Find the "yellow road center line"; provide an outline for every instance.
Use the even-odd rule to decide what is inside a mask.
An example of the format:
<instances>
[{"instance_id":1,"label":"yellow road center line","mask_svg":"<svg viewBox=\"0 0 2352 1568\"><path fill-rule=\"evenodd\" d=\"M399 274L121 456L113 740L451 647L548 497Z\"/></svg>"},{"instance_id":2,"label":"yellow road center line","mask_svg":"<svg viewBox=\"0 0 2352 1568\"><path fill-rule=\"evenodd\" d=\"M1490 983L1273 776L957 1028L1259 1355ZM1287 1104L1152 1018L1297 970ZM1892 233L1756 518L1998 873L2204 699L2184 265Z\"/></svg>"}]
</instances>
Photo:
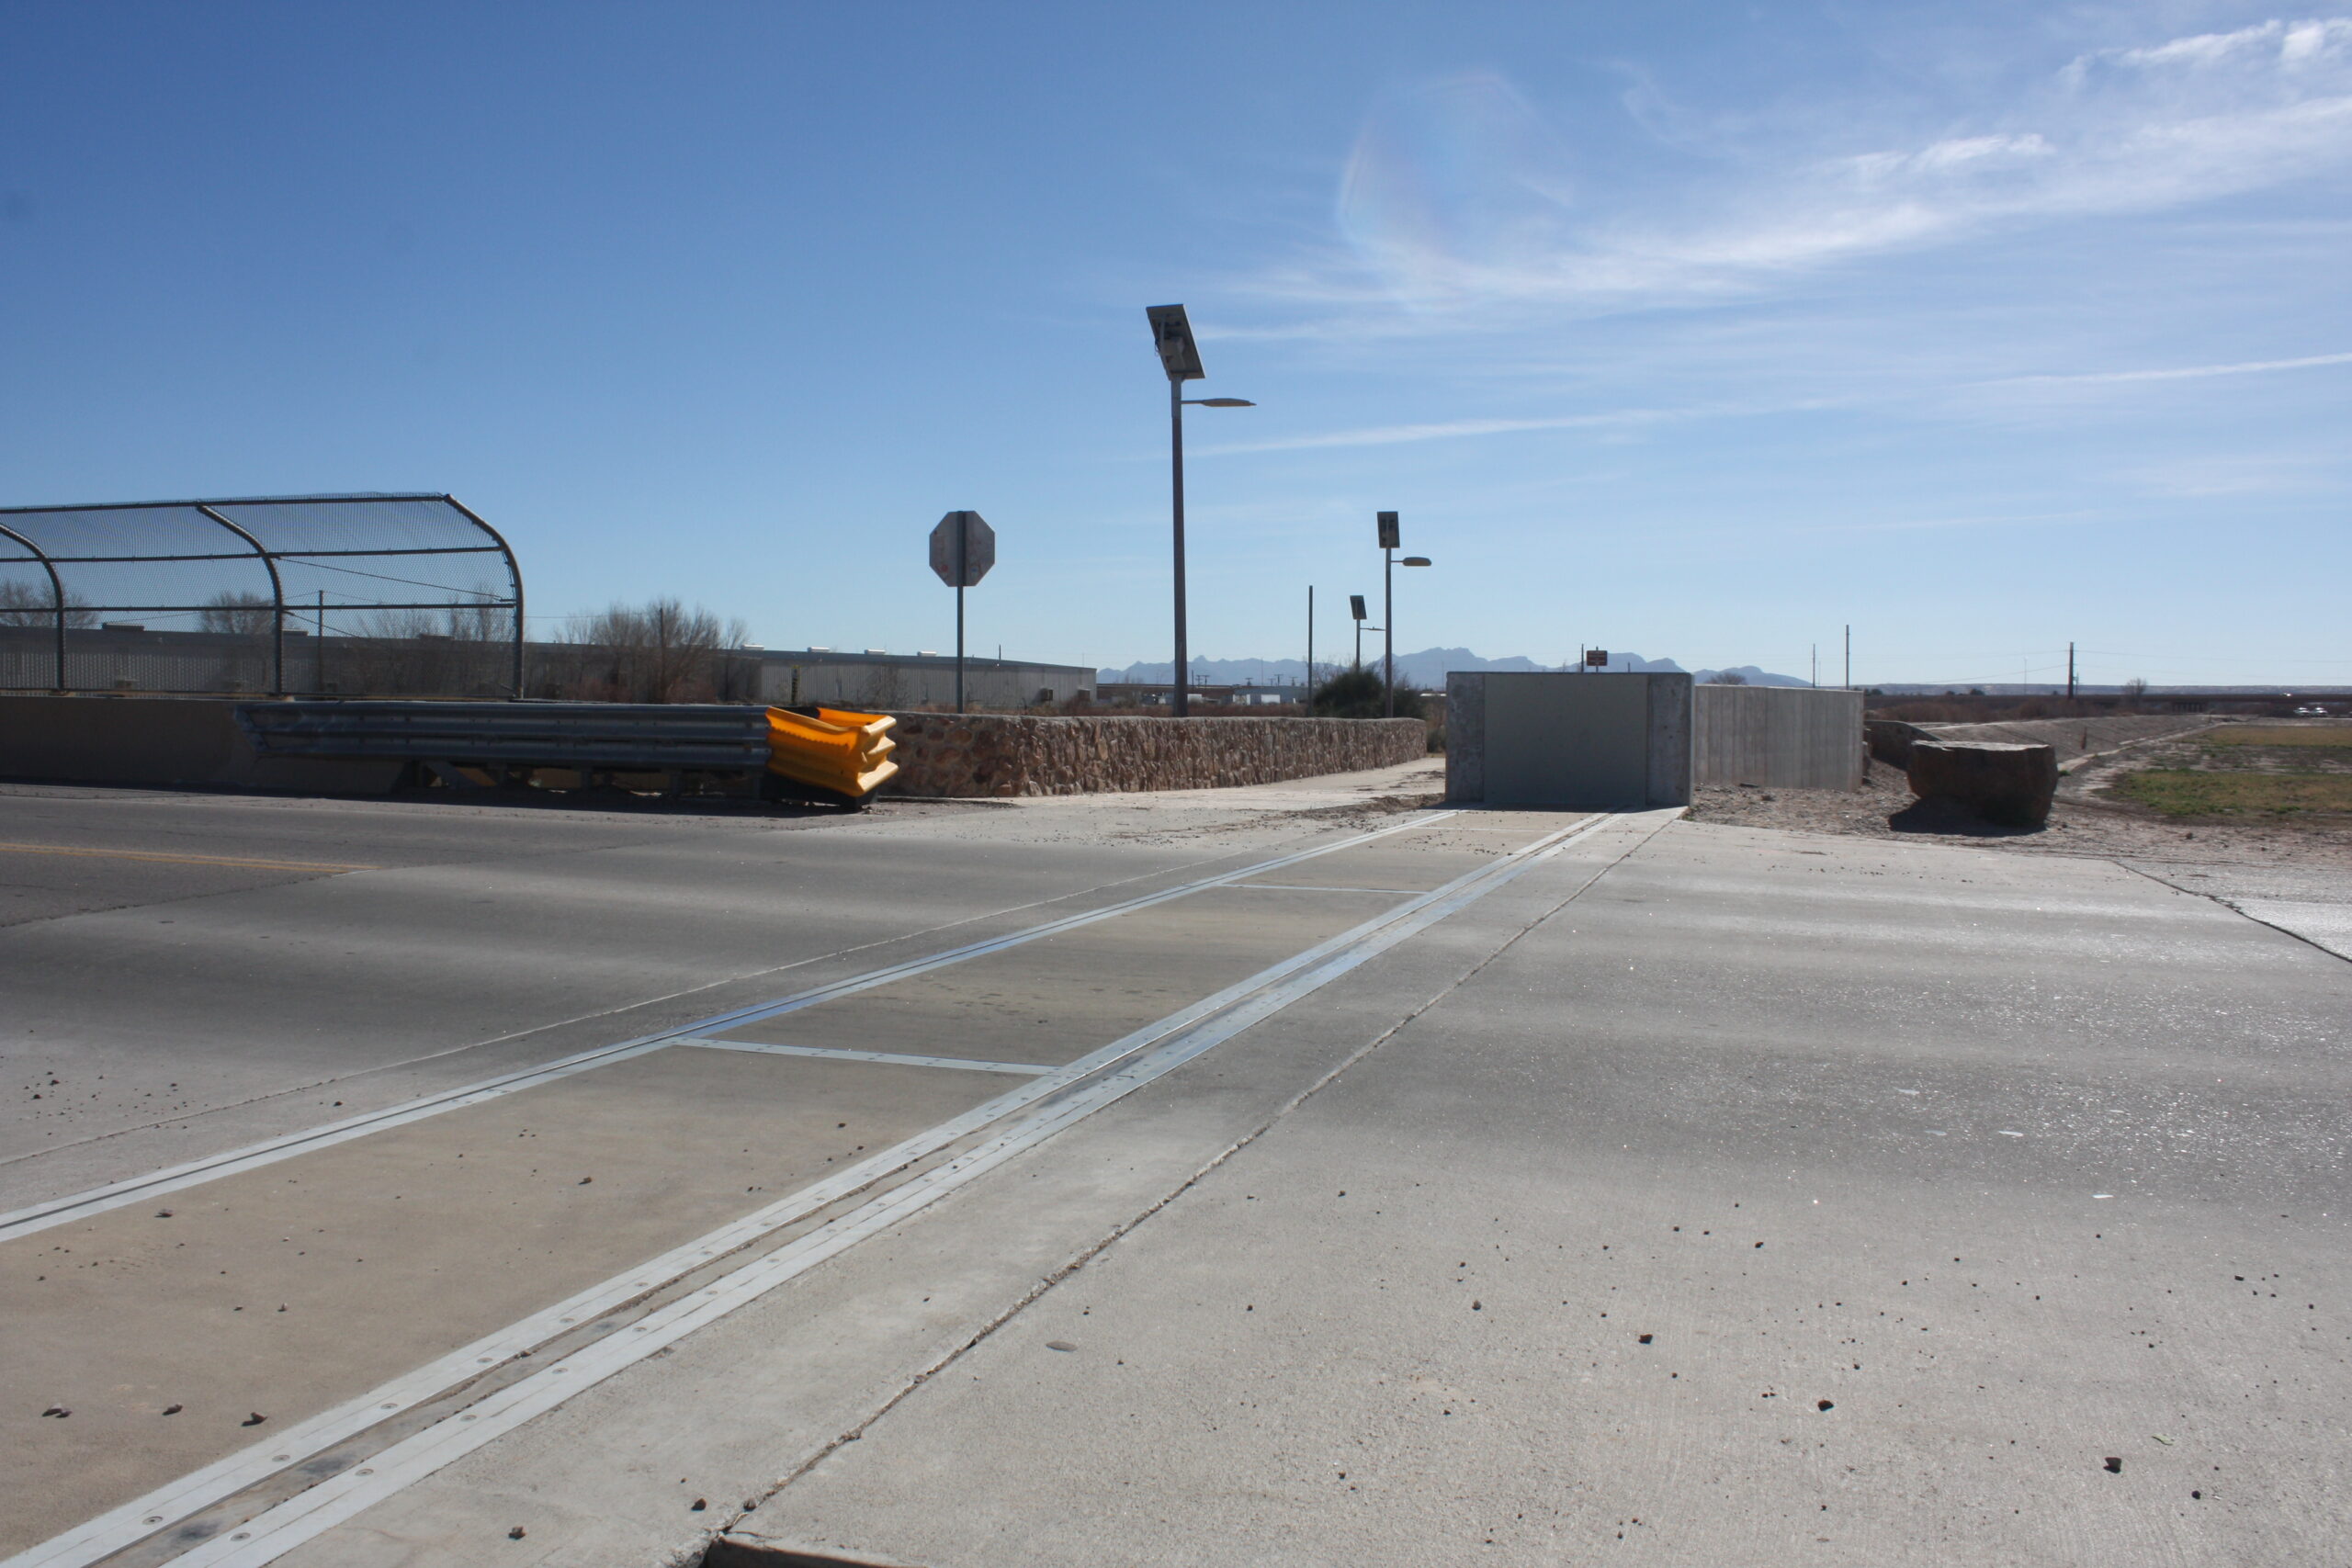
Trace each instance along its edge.
<instances>
[{"instance_id":1,"label":"yellow road center line","mask_svg":"<svg viewBox=\"0 0 2352 1568\"><path fill-rule=\"evenodd\" d=\"M319 872L332 874L383 869L371 864L312 863L48 846L0 841L0 853L21 853L89 857L254 869Z\"/></svg>"}]
</instances>

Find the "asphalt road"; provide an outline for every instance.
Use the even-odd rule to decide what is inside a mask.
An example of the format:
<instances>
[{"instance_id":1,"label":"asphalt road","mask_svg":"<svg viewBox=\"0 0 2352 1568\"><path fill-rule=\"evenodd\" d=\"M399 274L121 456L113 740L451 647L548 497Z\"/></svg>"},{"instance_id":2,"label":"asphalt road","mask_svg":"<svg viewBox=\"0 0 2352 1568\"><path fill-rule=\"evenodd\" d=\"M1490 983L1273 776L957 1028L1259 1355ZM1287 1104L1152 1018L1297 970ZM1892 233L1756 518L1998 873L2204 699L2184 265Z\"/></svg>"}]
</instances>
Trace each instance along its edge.
<instances>
[{"instance_id":1,"label":"asphalt road","mask_svg":"<svg viewBox=\"0 0 2352 1568\"><path fill-rule=\"evenodd\" d=\"M377 1111L382 1123L0 1239L0 1306L21 1345L1 1430L21 1487L0 1515L14 1550L212 1468L221 1476L60 1563L649 1563L691 1561L715 1531L920 1563L1506 1562L2331 1563L2347 1521L2345 1111L2352 1062L2352 963L2111 863L1620 818L1476 812L1434 823L1348 806L1421 784L1371 777L1320 786L794 821L45 792L0 795L0 841L77 855L0 852L0 878L48 910L0 931L9 1089L0 1177L30 1203ZM473 1100L393 1107L700 1020L710 1028ZM1316 848L1329 852L1187 893L1193 884Z\"/></svg>"}]
</instances>

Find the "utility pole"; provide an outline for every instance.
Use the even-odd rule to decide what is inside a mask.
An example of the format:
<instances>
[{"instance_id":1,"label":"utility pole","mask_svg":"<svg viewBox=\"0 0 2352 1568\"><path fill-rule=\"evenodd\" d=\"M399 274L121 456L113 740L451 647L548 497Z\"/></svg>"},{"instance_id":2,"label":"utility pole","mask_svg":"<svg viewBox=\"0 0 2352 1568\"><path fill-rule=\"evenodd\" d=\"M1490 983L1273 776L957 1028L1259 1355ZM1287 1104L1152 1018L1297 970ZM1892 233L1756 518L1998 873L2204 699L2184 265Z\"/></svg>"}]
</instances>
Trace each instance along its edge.
<instances>
[{"instance_id":1,"label":"utility pole","mask_svg":"<svg viewBox=\"0 0 2352 1568\"><path fill-rule=\"evenodd\" d=\"M1811 645L1812 671L1809 684L1817 689L1818 683L1817 676L1818 672L1817 643Z\"/></svg>"},{"instance_id":2,"label":"utility pole","mask_svg":"<svg viewBox=\"0 0 2352 1568\"><path fill-rule=\"evenodd\" d=\"M1314 689L1314 646L1315 589L1310 583L1307 592L1306 652L1304 700L1311 711L1311 705Z\"/></svg>"},{"instance_id":3,"label":"utility pole","mask_svg":"<svg viewBox=\"0 0 2352 1568\"><path fill-rule=\"evenodd\" d=\"M1849 690L1852 688L1851 672L1851 628L1849 623L1844 626L1844 687Z\"/></svg>"},{"instance_id":4,"label":"utility pole","mask_svg":"<svg viewBox=\"0 0 2352 1568\"><path fill-rule=\"evenodd\" d=\"M2069 701L2073 701L2076 694L2076 679L2075 643L2070 639L2068 650L2067 682L2066 695Z\"/></svg>"}]
</instances>

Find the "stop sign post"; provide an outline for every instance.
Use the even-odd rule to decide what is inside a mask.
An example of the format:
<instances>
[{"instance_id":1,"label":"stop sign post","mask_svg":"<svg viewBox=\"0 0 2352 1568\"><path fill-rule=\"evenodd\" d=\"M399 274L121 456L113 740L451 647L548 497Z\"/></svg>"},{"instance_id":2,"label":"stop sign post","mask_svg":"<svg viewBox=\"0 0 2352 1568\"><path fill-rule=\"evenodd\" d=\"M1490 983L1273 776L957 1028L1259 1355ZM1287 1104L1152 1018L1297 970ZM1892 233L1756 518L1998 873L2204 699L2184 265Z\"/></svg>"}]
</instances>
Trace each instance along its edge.
<instances>
[{"instance_id":1,"label":"stop sign post","mask_svg":"<svg viewBox=\"0 0 2352 1568\"><path fill-rule=\"evenodd\" d=\"M930 563L934 573L956 592L956 704L958 714L965 712L965 589L978 583L995 562L995 534L977 511L962 510L945 513L930 535Z\"/></svg>"}]
</instances>

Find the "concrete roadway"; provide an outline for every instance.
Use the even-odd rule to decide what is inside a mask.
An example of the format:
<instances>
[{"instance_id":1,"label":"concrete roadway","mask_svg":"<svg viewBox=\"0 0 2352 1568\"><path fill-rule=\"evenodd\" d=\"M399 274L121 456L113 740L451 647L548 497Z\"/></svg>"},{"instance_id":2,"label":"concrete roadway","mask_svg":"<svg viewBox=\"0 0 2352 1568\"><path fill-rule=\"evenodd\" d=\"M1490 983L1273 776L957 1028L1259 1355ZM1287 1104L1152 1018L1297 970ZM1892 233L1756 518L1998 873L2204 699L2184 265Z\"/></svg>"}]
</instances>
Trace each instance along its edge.
<instances>
[{"instance_id":1,"label":"concrete roadway","mask_svg":"<svg viewBox=\"0 0 2352 1568\"><path fill-rule=\"evenodd\" d=\"M17 1195L48 1199L295 1132L907 960L1350 837L1359 801L1406 781L1394 772L1220 799L1093 806L1036 818L975 808L898 807L858 820L277 801L89 792L19 794L2 844L30 915L0 935L19 1101L1 1151ZM838 1050L910 1049L1036 1076L1212 992L1498 854L1496 836L1419 832L1408 850L1318 860L1339 885L1218 887L807 1010L701 1048L625 1060L117 1206L0 1227L0 1303L14 1350L0 1376L8 1407L64 1409L14 1444L0 1541L22 1547L253 1444L252 1426L282 1432L775 1201L1002 1092L1004 1075L840 1060Z\"/></svg>"},{"instance_id":2,"label":"concrete roadway","mask_svg":"<svg viewBox=\"0 0 2352 1568\"><path fill-rule=\"evenodd\" d=\"M1603 823L1456 913L843 1249L470 1450L353 1490L343 1522L266 1552L213 1538L204 1562L635 1564L692 1561L713 1530L939 1565L1093 1562L2331 1562L2346 1523L2344 1134L2352 964L2232 911L2104 863L1668 824L1655 815ZM0 841L389 868L345 874L123 861L42 896L118 906L0 932L11 1073L101 1095L6 1127L19 1201L62 1192L371 1106L428 1092L1340 836L1302 810L1400 785L1370 778L1337 790L1037 805L829 826L108 796L6 798ZM62 1315L42 1305L65 1226L0 1246L8 1321L43 1335L32 1359L116 1380L71 1417L6 1415L11 1467L43 1483L5 1513L17 1547L247 1439L210 1429L256 1378L314 1404L400 1371L1020 1082L1010 1073L689 1048L640 1057L174 1195L79 1223L105 1263ZM1051 1067L1573 821L1478 814L724 1032L729 1041ZM127 1564L323 1496L278 1481ZM165 1385L200 1387L204 1435L149 1437ZM504 1252L434 1220L507 1207ZM428 1413L445 1430L497 1403L463 1394ZM117 1455L58 1440L96 1417ZM198 1321L220 1367L175 1352Z\"/></svg>"},{"instance_id":3,"label":"concrete roadway","mask_svg":"<svg viewBox=\"0 0 2352 1568\"><path fill-rule=\"evenodd\" d=\"M0 784L0 1211L460 1085L1042 918L1255 859L1272 845L1337 829L1312 816L1395 787L1402 773L1344 778L1309 791L1220 792L1247 798L1213 805L1139 796L1041 816L1002 807L889 804L859 817L308 800Z\"/></svg>"}]
</instances>

